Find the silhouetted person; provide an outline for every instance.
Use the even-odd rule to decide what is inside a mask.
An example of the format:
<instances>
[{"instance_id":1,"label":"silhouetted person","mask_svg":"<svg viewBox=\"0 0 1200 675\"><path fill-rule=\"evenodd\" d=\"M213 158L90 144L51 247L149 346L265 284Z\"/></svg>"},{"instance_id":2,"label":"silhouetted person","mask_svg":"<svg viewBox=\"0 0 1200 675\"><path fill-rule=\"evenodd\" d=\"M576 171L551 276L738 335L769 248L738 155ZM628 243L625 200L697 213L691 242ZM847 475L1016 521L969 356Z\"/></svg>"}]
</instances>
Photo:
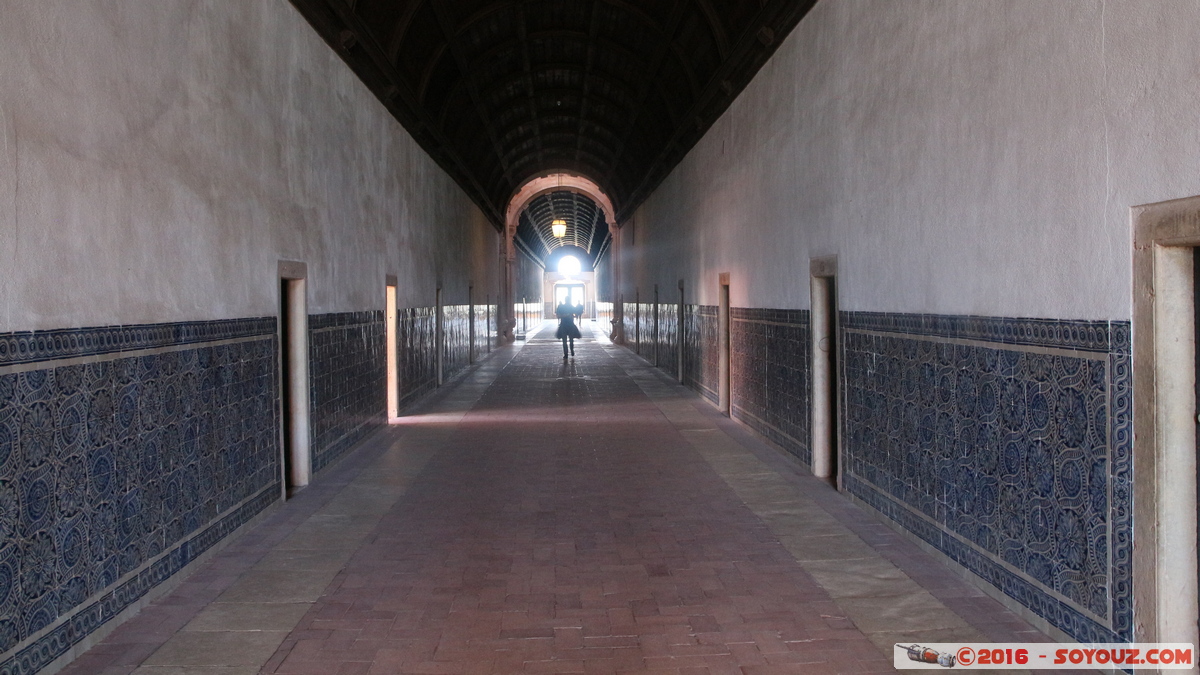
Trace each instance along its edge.
<instances>
[{"instance_id":1,"label":"silhouetted person","mask_svg":"<svg viewBox=\"0 0 1200 675\"><path fill-rule=\"evenodd\" d=\"M556 308L556 314L559 319L559 325L555 336L562 340L564 359L568 358L568 347L570 356L574 356L574 339L582 337L579 329L575 323L575 318L577 313L577 307L565 301Z\"/></svg>"}]
</instances>

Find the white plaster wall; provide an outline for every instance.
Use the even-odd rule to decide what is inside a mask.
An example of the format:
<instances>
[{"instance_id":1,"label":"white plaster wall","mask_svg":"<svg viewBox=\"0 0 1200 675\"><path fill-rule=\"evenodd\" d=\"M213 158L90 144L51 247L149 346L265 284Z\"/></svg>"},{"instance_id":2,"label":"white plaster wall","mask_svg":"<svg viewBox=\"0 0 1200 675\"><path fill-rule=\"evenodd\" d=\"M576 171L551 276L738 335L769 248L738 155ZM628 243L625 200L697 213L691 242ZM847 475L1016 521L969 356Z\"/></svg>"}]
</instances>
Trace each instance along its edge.
<instances>
[{"instance_id":1,"label":"white plaster wall","mask_svg":"<svg viewBox=\"0 0 1200 675\"><path fill-rule=\"evenodd\" d=\"M1131 206L1200 193L1200 4L1192 0L999 0L984 2L945 0L822 0L793 32L739 98L635 215L638 254L625 256L625 294L686 278L689 302L716 303L719 272L730 271L734 306L807 308L809 258L838 255L841 309L1086 319L1129 319L1131 312Z\"/></svg>"},{"instance_id":2,"label":"white plaster wall","mask_svg":"<svg viewBox=\"0 0 1200 675\"><path fill-rule=\"evenodd\" d=\"M401 305L433 305L435 287L444 286L446 304L466 302L468 283L474 279L479 296L496 295L498 235L455 183L428 157L286 0L48 0L4 3L0 41L0 331L272 315L277 312L277 260L308 262L310 313L382 309L385 274L398 274Z\"/></svg>"}]
</instances>

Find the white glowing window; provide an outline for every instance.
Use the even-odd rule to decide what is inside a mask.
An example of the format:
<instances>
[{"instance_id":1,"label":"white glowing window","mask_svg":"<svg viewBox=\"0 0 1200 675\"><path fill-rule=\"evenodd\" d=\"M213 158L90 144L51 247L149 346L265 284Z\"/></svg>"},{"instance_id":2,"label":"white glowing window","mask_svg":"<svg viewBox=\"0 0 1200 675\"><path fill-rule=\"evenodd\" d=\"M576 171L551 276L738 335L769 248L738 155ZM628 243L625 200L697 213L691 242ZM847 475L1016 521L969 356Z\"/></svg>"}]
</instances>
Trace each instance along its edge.
<instances>
[{"instance_id":1,"label":"white glowing window","mask_svg":"<svg viewBox=\"0 0 1200 675\"><path fill-rule=\"evenodd\" d=\"M558 262L558 269L559 273L567 277L573 276L579 274L581 271L581 264L579 260L572 256L565 256Z\"/></svg>"}]
</instances>

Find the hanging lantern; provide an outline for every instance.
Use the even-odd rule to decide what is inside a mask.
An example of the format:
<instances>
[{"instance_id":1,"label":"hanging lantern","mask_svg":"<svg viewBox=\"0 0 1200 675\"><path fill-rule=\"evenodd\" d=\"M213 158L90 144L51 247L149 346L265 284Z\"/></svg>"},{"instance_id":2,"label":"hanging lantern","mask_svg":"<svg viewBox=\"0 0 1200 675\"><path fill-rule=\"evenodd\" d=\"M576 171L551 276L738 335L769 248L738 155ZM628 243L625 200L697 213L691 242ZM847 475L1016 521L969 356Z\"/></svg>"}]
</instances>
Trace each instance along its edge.
<instances>
[{"instance_id":1,"label":"hanging lantern","mask_svg":"<svg viewBox=\"0 0 1200 675\"><path fill-rule=\"evenodd\" d=\"M561 238L565 237L567 228L565 220L556 218L552 221L551 226L553 236L557 238Z\"/></svg>"}]
</instances>

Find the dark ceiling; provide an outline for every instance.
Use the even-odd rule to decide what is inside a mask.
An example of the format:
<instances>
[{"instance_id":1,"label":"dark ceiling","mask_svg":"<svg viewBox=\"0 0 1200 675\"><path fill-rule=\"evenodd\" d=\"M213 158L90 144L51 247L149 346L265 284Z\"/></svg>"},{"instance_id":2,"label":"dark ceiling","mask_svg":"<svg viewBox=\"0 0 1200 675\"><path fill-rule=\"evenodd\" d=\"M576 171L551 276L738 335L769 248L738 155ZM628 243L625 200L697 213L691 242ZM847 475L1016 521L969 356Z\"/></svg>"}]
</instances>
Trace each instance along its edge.
<instances>
[{"instance_id":1,"label":"dark ceiling","mask_svg":"<svg viewBox=\"0 0 1200 675\"><path fill-rule=\"evenodd\" d=\"M499 228L509 198L526 179L560 170L585 174L607 191L621 222L652 191L731 102L816 0L291 0L298 9L433 158L459 182Z\"/></svg>"}]
</instances>

